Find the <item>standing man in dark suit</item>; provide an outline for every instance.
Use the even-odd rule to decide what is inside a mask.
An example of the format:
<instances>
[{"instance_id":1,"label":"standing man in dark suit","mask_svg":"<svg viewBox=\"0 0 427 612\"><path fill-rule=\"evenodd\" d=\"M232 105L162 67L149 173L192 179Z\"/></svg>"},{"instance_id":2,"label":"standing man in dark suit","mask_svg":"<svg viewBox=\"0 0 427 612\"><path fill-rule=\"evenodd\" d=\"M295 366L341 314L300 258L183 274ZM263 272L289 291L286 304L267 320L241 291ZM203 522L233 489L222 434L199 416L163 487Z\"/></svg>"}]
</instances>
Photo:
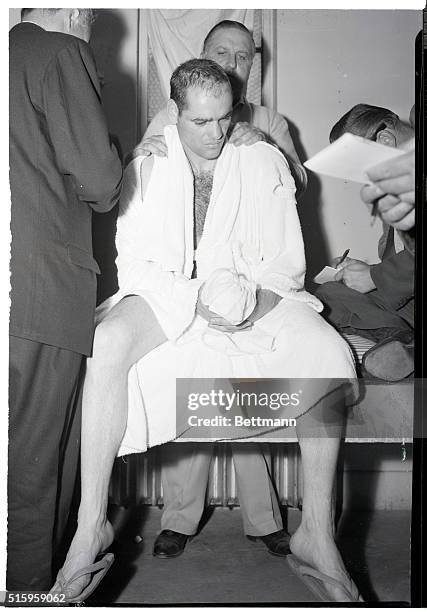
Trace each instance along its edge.
<instances>
[{"instance_id":1,"label":"standing man in dark suit","mask_svg":"<svg viewBox=\"0 0 427 612\"><path fill-rule=\"evenodd\" d=\"M92 255L91 222L92 212L107 212L117 203L120 194L122 167L115 149L111 146L105 118L100 101L100 88L92 52L88 45L93 17L92 9L35 9L22 9L22 22L10 31L10 174L12 209L10 348L7 590L48 590L52 585L52 559L63 534L74 486L79 450L80 426L75 401L83 358L91 354L98 266Z\"/></svg>"}]
</instances>

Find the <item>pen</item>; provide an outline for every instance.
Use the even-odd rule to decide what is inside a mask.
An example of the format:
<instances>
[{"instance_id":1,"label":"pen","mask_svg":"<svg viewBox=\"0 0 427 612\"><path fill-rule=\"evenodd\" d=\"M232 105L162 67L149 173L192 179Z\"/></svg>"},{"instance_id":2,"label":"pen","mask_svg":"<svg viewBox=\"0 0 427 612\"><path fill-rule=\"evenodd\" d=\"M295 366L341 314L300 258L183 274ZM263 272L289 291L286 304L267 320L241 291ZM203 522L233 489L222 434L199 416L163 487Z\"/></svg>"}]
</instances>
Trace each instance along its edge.
<instances>
[{"instance_id":1,"label":"pen","mask_svg":"<svg viewBox=\"0 0 427 612\"><path fill-rule=\"evenodd\" d=\"M369 225L373 226L374 223L378 213L378 204L379 198L377 198L377 199L373 201L373 203L371 211L371 224Z\"/></svg>"},{"instance_id":2,"label":"pen","mask_svg":"<svg viewBox=\"0 0 427 612\"><path fill-rule=\"evenodd\" d=\"M336 262L335 268L343 262L348 255L350 250L351 249L346 249L345 251L337 263Z\"/></svg>"}]
</instances>

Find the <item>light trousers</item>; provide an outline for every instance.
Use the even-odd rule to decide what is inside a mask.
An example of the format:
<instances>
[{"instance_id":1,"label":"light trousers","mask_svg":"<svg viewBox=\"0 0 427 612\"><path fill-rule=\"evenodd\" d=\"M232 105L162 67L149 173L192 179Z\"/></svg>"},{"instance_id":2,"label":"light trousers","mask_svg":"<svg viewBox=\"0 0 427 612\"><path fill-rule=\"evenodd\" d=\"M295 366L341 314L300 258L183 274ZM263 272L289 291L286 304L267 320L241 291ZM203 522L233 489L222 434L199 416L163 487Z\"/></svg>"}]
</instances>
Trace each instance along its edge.
<instances>
[{"instance_id":1,"label":"light trousers","mask_svg":"<svg viewBox=\"0 0 427 612\"><path fill-rule=\"evenodd\" d=\"M204 509L210 466L214 445L207 443L170 443L162 446L162 480L164 500L164 509L161 521L161 527L189 535L195 534ZM253 536L262 536L282 529L282 521L279 505L266 460L259 444L255 443L231 443L236 476L238 495L243 521L245 534Z\"/></svg>"}]
</instances>

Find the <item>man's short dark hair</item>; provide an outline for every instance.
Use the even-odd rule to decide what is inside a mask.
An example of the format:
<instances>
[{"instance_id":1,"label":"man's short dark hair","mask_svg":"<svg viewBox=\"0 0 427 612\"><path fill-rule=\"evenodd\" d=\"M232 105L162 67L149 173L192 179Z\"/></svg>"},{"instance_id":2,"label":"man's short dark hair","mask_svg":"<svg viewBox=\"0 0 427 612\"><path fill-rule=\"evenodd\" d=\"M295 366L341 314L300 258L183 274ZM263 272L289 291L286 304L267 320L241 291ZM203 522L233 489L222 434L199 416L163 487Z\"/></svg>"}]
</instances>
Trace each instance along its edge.
<instances>
[{"instance_id":1,"label":"man's short dark hair","mask_svg":"<svg viewBox=\"0 0 427 612\"><path fill-rule=\"evenodd\" d=\"M235 21L231 20L223 20L214 26L208 33L205 38L203 45L203 52L205 52L206 48L212 37L218 30L223 29L237 29L246 33L251 40L252 44L253 56L256 52L256 46L251 33L245 25L240 22Z\"/></svg>"},{"instance_id":2,"label":"man's short dark hair","mask_svg":"<svg viewBox=\"0 0 427 612\"><path fill-rule=\"evenodd\" d=\"M229 79L222 67L212 60L204 59L192 59L183 63L175 69L170 80L170 97L176 104L180 113L185 109L187 101L187 90L193 87L197 87L215 96L220 96L226 88L231 92L231 87Z\"/></svg>"},{"instance_id":3,"label":"man's short dark hair","mask_svg":"<svg viewBox=\"0 0 427 612\"><path fill-rule=\"evenodd\" d=\"M329 138L331 143L347 132L375 141L379 131L386 128L394 129L400 120L398 116L390 110L385 108L366 104L357 104L344 115L339 120L332 128Z\"/></svg>"}]
</instances>

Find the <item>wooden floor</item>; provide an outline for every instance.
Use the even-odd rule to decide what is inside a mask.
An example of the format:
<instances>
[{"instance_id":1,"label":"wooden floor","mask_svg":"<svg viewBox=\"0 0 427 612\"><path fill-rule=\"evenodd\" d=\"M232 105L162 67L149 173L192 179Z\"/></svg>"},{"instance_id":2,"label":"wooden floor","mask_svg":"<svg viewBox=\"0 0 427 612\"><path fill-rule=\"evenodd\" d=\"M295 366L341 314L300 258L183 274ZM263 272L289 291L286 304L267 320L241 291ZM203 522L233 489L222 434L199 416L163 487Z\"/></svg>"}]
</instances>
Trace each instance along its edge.
<instances>
[{"instance_id":1,"label":"wooden floor","mask_svg":"<svg viewBox=\"0 0 427 612\"><path fill-rule=\"evenodd\" d=\"M199 534L190 541L182 555L174 559L157 559L152 556L152 546L160 527L161 509L141 506L130 511L118 510L112 514L119 530L116 545L116 562L95 594L87 601L87 605L112 605L229 604L270 603L274 604L311 603L316 601L306 587L293 575L284 559L270 555L261 541L253 542L244 536L239 509L216 508ZM349 570L366 601L404 603L410 600L410 511L377 511L372 513L355 511L343 514L340 523L338 543ZM291 533L296 529L300 514L296 509L288 514L288 528Z\"/></svg>"}]
</instances>

